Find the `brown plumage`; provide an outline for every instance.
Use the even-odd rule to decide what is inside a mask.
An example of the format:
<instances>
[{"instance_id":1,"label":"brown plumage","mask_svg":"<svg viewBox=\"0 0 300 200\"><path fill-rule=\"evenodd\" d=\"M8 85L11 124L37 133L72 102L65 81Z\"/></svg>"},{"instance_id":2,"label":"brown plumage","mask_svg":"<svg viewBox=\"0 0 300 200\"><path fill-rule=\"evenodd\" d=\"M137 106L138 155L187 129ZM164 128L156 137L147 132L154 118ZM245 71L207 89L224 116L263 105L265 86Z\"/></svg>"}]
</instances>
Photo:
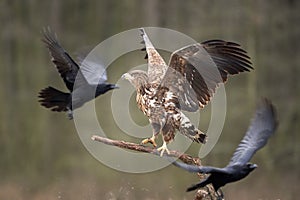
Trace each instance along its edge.
<instances>
[{"instance_id":1,"label":"brown plumage","mask_svg":"<svg viewBox=\"0 0 300 200\"><path fill-rule=\"evenodd\" d=\"M124 74L123 78L127 79L135 88L137 92L136 100L139 108L148 118L153 130L153 136L142 141L142 143L151 143L156 147L155 138L160 132L163 137L163 145L158 149L163 156L164 151L168 151L166 144L174 139L176 130L194 141L201 143L206 143L206 135L195 127L184 114L182 110L193 112L206 105L210 100L219 84L226 82L228 75L232 75L251 70L252 68L249 56L238 44L221 40L211 40L187 46L176 51L172 54L168 66L153 46L151 42L143 29L141 29L141 34L146 47L142 49L146 51L146 57L148 60L148 71L136 70Z\"/></svg>"}]
</instances>

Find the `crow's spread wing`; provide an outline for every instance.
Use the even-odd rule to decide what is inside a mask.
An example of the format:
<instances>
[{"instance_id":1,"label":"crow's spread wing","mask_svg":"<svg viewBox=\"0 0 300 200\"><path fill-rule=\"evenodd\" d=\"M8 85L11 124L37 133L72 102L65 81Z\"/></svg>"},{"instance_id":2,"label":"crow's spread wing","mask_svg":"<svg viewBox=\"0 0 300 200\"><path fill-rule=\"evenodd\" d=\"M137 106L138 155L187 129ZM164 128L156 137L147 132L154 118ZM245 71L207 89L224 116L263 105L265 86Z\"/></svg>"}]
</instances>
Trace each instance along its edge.
<instances>
[{"instance_id":1,"label":"crow's spread wing","mask_svg":"<svg viewBox=\"0 0 300 200\"><path fill-rule=\"evenodd\" d=\"M172 164L187 171L197 173L201 173L205 174L217 172L215 173L226 173L226 170L222 169L224 168L219 168L207 166L201 166L191 165L176 161L172 161Z\"/></svg>"},{"instance_id":2,"label":"crow's spread wing","mask_svg":"<svg viewBox=\"0 0 300 200\"><path fill-rule=\"evenodd\" d=\"M244 137L237 148L233 155L229 164L229 166L239 163L240 164L245 164L250 161L255 152L264 146L271 135L274 133L277 126L277 120L274 106L272 104L269 100L263 99L261 104L258 107L250 125Z\"/></svg>"},{"instance_id":3,"label":"crow's spread wing","mask_svg":"<svg viewBox=\"0 0 300 200\"><path fill-rule=\"evenodd\" d=\"M228 75L232 75L252 69L250 58L244 50L238 44L221 40L211 40L198 44L192 44L176 51L172 54L169 63L169 67L167 71L162 84L170 88L179 96L181 109L189 111L196 111L200 107L204 107L210 100L219 84L225 82L227 79Z\"/></svg>"},{"instance_id":4,"label":"crow's spread wing","mask_svg":"<svg viewBox=\"0 0 300 200\"><path fill-rule=\"evenodd\" d=\"M57 39L56 35L52 33L50 29L48 28L49 29L44 29L44 37L42 40L45 44L46 46L49 50L52 57L52 61L55 65L57 69L65 83L68 89L71 91L73 90L73 86L78 72L79 70L79 66L64 49L60 44Z\"/></svg>"},{"instance_id":5,"label":"crow's spread wing","mask_svg":"<svg viewBox=\"0 0 300 200\"><path fill-rule=\"evenodd\" d=\"M80 70L81 72L84 76L86 80L90 85L94 85L103 84L107 81L107 75L106 68L102 61L97 57L97 53L95 52L90 47L76 53L78 63L80 66Z\"/></svg>"},{"instance_id":6,"label":"crow's spread wing","mask_svg":"<svg viewBox=\"0 0 300 200\"><path fill-rule=\"evenodd\" d=\"M105 83L107 80L107 75L106 70L103 64L99 60L95 61L94 61L88 57L81 62L80 70L84 77L87 82L91 85L96 85Z\"/></svg>"}]
</instances>

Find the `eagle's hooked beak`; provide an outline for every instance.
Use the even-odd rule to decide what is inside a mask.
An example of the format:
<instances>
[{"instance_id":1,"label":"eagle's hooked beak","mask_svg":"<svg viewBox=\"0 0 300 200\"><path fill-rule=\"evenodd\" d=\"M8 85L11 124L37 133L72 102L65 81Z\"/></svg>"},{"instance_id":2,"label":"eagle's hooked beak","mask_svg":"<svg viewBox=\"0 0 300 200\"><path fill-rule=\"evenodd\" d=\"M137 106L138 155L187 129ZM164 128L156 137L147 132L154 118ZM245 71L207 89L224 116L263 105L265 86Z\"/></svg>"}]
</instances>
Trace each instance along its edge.
<instances>
[{"instance_id":1,"label":"eagle's hooked beak","mask_svg":"<svg viewBox=\"0 0 300 200\"><path fill-rule=\"evenodd\" d=\"M126 73L121 76L121 77L123 80L127 80L131 77L129 73Z\"/></svg>"}]
</instances>

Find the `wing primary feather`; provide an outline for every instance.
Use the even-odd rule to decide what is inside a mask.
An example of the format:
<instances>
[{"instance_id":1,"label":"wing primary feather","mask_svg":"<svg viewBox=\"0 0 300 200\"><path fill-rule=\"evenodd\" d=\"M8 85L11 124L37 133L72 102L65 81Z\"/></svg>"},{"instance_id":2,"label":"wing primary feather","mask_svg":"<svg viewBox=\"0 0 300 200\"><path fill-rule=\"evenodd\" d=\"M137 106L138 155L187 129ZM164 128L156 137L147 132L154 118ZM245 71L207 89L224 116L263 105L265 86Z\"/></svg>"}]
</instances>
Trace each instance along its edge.
<instances>
[{"instance_id":1,"label":"wing primary feather","mask_svg":"<svg viewBox=\"0 0 300 200\"><path fill-rule=\"evenodd\" d=\"M246 51L242 49L240 45L234 42L228 42L218 39L209 40L199 43L186 46L172 53L169 63L169 68L177 71L181 76L174 75L170 69L166 72L163 84L170 88L174 88L174 84L178 88L184 88L184 84L188 83L194 91L197 100L191 96L186 91L177 89L172 89L178 94L179 99L188 101L182 101L185 105L181 106L185 110L195 110L206 105L211 99L217 88L221 84L226 82L229 75L238 74L253 69L250 59ZM199 107L195 106L199 104ZM217 69L214 68L215 65Z\"/></svg>"},{"instance_id":2,"label":"wing primary feather","mask_svg":"<svg viewBox=\"0 0 300 200\"><path fill-rule=\"evenodd\" d=\"M273 135L277 127L278 123L275 108L271 102L267 99L262 99L261 103L257 107L255 114L247 131L244 137L237 148L232 157L229 165L233 165L237 163L245 164L250 161L255 152L262 148L267 142L269 138Z\"/></svg>"},{"instance_id":3,"label":"wing primary feather","mask_svg":"<svg viewBox=\"0 0 300 200\"><path fill-rule=\"evenodd\" d=\"M42 40L48 49L52 58L52 61L55 65L57 69L64 81L68 89L71 91L73 90L73 87L76 76L79 70L79 66L64 49L60 44L57 39L57 38L56 34L52 33L52 32L49 27L48 29L44 29L43 36Z\"/></svg>"}]
</instances>

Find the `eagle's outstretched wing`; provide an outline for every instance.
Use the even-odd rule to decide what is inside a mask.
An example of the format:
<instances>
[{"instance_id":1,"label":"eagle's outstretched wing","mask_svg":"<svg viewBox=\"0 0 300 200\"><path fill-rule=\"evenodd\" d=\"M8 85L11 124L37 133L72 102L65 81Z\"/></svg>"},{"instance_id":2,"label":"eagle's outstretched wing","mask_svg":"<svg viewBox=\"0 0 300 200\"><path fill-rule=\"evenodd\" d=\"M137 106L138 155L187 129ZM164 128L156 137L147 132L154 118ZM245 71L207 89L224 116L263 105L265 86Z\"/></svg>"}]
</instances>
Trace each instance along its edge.
<instances>
[{"instance_id":1,"label":"eagle's outstretched wing","mask_svg":"<svg viewBox=\"0 0 300 200\"><path fill-rule=\"evenodd\" d=\"M167 71L162 84L172 89L178 96L180 101L181 109L189 111L195 111L204 106L209 102L219 84L225 82L227 79L228 75L232 75L252 69L250 59L246 52L237 44L232 42L228 42L221 40L211 40L198 44L193 44L178 50L172 54L169 63L169 67Z\"/></svg>"},{"instance_id":2,"label":"eagle's outstretched wing","mask_svg":"<svg viewBox=\"0 0 300 200\"><path fill-rule=\"evenodd\" d=\"M234 153L228 166L230 166L238 163L242 164L246 164L252 157L255 153L257 151L265 145L270 136L274 133L277 126L277 121L275 109L271 102L267 99L263 99L261 104L259 105L253 118L251 124L246 133L246 134L242 140Z\"/></svg>"},{"instance_id":3,"label":"eagle's outstretched wing","mask_svg":"<svg viewBox=\"0 0 300 200\"><path fill-rule=\"evenodd\" d=\"M65 83L68 89L71 91L73 90L73 86L76 78L76 76L79 70L79 66L64 49L60 44L57 39L57 36L51 32L50 28L46 29L45 28L43 33L44 37L42 40L45 44L46 46L49 50L52 57L52 61L55 65L57 69Z\"/></svg>"},{"instance_id":4,"label":"eagle's outstretched wing","mask_svg":"<svg viewBox=\"0 0 300 200\"><path fill-rule=\"evenodd\" d=\"M155 83L159 85L161 82L163 78L168 67L163 59L154 47L151 42L144 29L145 28L140 28L141 35L143 39L143 40L141 43L145 44L145 48L141 49L146 51L146 56L144 57L148 59L148 71L149 83Z\"/></svg>"}]
</instances>

